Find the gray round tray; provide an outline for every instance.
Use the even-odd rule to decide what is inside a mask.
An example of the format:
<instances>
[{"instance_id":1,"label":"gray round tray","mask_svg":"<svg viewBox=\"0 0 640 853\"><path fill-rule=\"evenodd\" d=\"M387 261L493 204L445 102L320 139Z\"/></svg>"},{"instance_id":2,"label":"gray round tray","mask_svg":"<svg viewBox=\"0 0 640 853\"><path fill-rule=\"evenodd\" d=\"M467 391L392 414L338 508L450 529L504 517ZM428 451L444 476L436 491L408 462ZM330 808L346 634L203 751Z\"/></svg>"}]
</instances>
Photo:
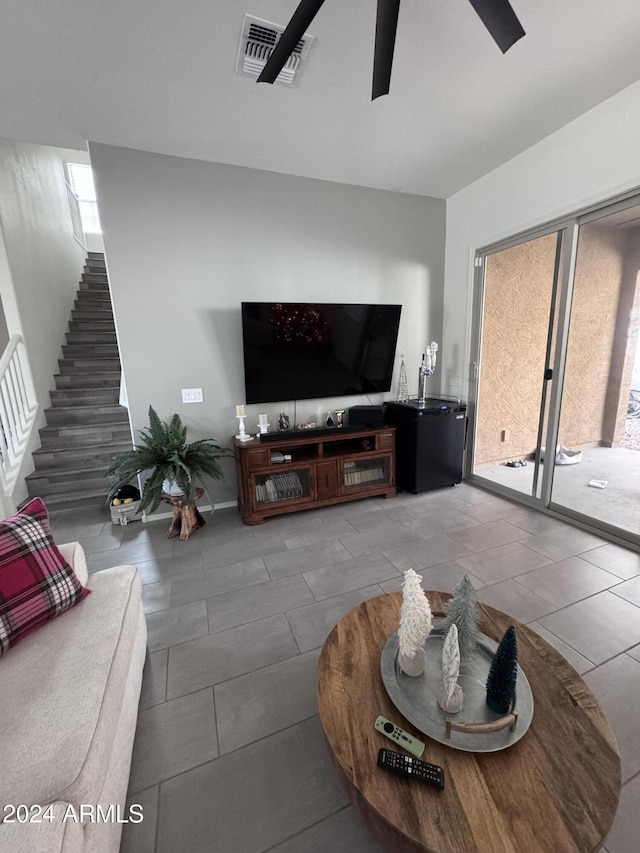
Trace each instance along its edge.
<instances>
[{"instance_id":1,"label":"gray round tray","mask_svg":"<svg viewBox=\"0 0 640 853\"><path fill-rule=\"evenodd\" d=\"M522 669L518 666L515 704L514 709L518 716L516 728L512 732L508 727L496 732L480 734L451 731L450 739L445 736L445 721L465 723L489 723L501 717L486 705L486 681L492 659L498 644L482 633L475 653L470 661L461 666L458 682L464 693L463 707L458 714L446 714L437 703L442 687L442 649L445 635L443 623L434 622L434 626L425 644L426 666L424 675L415 677L405 675L400 669L397 661L399 645L397 632L389 637L383 649L381 659L381 675L387 693L398 710L420 731L439 742L460 750L478 752L492 752L507 748L523 737L531 724L534 706L530 685Z\"/></svg>"}]
</instances>

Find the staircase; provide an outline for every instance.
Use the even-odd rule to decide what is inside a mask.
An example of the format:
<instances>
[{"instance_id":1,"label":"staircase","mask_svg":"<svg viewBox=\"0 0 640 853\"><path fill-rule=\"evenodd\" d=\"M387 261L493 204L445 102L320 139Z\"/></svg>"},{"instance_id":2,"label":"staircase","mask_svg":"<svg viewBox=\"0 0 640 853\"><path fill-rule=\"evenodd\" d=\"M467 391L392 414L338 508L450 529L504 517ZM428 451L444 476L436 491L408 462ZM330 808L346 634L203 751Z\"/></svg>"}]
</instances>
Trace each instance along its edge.
<instances>
[{"instance_id":1,"label":"staircase","mask_svg":"<svg viewBox=\"0 0 640 853\"><path fill-rule=\"evenodd\" d=\"M56 390L50 393L52 406L45 411L47 426L40 430L41 448L33 453L35 471L26 478L29 496L41 496L50 511L104 503L110 485L104 474L117 453L131 449L132 443L127 409L119 404L121 369L104 257L102 253L90 252L83 273L59 363L59 372L55 377Z\"/></svg>"}]
</instances>

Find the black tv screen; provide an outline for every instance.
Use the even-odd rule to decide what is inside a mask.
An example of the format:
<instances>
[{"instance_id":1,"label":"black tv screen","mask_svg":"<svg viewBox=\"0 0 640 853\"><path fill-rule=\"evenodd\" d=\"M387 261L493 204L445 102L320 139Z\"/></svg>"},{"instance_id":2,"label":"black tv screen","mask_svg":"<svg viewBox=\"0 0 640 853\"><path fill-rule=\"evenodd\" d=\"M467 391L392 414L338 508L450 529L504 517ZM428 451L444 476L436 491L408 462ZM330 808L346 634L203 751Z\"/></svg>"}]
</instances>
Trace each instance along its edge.
<instances>
[{"instance_id":1,"label":"black tv screen","mask_svg":"<svg viewBox=\"0 0 640 853\"><path fill-rule=\"evenodd\" d=\"M390 391L401 309L401 305L242 302L241 306L246 400L247 404L376 393Z\"/></svg>"}]
</instances>

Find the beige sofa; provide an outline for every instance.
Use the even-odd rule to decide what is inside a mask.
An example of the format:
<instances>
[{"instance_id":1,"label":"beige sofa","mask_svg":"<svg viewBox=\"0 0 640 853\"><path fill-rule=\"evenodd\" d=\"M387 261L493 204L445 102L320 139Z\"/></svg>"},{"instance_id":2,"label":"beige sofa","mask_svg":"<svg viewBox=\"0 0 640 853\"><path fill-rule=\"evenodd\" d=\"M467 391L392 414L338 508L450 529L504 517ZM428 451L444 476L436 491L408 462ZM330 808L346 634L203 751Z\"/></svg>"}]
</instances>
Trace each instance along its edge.
<instances>
[{"instance_id":1,"label":"beige sofa","mask_svg":"<svg viewBox=\"0 0 640 853\"><path fill-rule=\"evenodd\" d=\"M125 803L146 647L146 626L142 607L140 578L134 566L120 566L88 576L84 553L78 542L59 547L82 583L93 591L86 599L15 646L0 661L0 853L117 853L124 819L128 818ZM36 807L14 816L11 806L42 806L42 814ZM76 819L84 805L82 822Z\"/></svg>"}]
</instances>

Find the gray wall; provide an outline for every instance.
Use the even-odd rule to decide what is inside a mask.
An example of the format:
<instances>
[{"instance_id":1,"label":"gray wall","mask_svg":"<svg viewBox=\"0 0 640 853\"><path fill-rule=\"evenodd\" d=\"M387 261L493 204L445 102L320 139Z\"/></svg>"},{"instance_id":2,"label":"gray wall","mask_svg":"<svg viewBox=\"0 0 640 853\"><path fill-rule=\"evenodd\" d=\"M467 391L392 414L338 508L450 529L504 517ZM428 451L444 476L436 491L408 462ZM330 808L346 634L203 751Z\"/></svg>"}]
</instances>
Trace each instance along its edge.
<instances>
[{"instance_id":1,"label":"gray wall","mask_svg":"<svg viewBox=\"0 0 640 853\"><path fill-rule=\"evenodd\" d=\"M474 396L475 386L470 368L475 356L471 351L472 314L474 259L476 250L592 205L603 203L616 195L640 187L640 80L597 106L453 196L447 200L447 220L444 347L443 359L446 364L445 380L452 393Z\"/></svg>"},{"instance_id":2,"label":"gray wall","mask_svg":"<svg viewBox=\"0 0 640 853\"><path fill-rule=\"evenodd\" d=\"M85 252L74 239L64 180L64 163L67 154L64 150L0 139L0 226L2 230L4 247L0 267L0 291L9 334L22 333L25 340L38 402L42 410L49 405L49 392L54 386L53 377L57 369L72 304L82 270ZM45 424L41 411L31 439L22 472L22 477L34 468L29 454L40 445L37 428ZM16 503L26 497L26 485L19 479L15 499Z\"/></svg>"},{"instance_id":3,"label":"gray wall","mask_svg":"<svg viewBox=\"0 0 640 853\"><path fill-rule=\"evenodd\" d=\"M403 303L403 310L392 389L395 393L400 353L405 353L411 392L416 393L419 356L427 340L441 340L442 324L445 201L343 185L90 143L121 355L134 430L146 426L149 403L165 418L178 411L190 429L190 438L212 436L227 444L236 429L234 404L244 402L240 301L289 301ZM337 400L300 401L296 420L325 418L327 410L368 402L366 398L350 397ZM255 431L258 411L266 411L274 425L279 411L294 412L289 402L248 407L247 427ZM212 495L216 504L237 498L233 467L227 464L225 483L216 484ZM180 388L202 387L204 404L181 404Z\"/></svg>"}]
</instances>

